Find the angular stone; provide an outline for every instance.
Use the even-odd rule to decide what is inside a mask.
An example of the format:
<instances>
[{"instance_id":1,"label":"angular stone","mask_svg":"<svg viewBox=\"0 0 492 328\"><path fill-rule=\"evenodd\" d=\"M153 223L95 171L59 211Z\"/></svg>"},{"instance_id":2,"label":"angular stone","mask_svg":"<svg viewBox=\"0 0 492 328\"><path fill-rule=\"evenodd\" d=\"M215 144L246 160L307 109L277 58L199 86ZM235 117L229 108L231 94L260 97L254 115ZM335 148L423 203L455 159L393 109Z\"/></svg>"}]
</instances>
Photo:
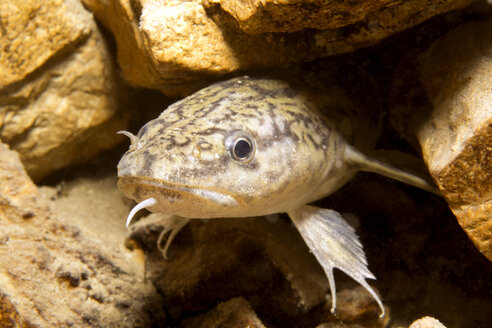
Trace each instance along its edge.
<instances>
[{"instance_id":1,"label":"angular stone","mask_svg":"<svg viewBox=\"0 0 492 328\"><path fill-rule=\"evenodd\" d=\"M488 259L492 260L492 96L491 88L492 82L492 21L478 23L472 23L461 26L435 42L421 57L420 78L433 108L431 113L420 114L425 116L415 131L422 149L423 156L431 173L456 216L460 224L478 248Z\"/></svg>"},{"instance_id":2,"label":"angular stone","mask_svg":"<svg viewBox=\"0 0 492 328\"><path fill-rule=\"evenodd\" d=\"M417 320L410 325L409 328L446 328L440 321L434 318L427 316Z\"/></svg>"},{"instance_id":3,"label":"angular stone","mask_svg":"<svg viewBox=\"0 0 492 328\"><path fill-rule=\"evenodd\" d=\"M330 312L330 304L327 300L328 285L326 276L291 223L276 215L265 218L233 218L206 220L193 220L179 233L169 249L167 262L163 259L155 244L159 229L153 224L141 225L135 224L135 230L130 236L147 252L147 276L165 297L170 313L176 313L176 318L186 313L208 309L239 294L249 302L260 318L267 317L281 326L301 320L307 326L316 322L324 322L337 319ZM337 280L338 291L337 295L338 303L337 310L343 319L356 320L363 318L378 318L379 310L374 300L362 287L354 288L355 283L349 277L342 275ZM158 219L159 214L153 213L148 220Z\"/></svg>"},{"instance_id":4,"label":"angular stone","mask_svg":"<svg viewBox=\"0 0 492 328\"><path fill-rule=\"evenodd\" d=\"M130 253L107 242L102 238L97 240L95 233L89 237L73 224L70 216L62 216L50 202L41 195L24 170L17 154L0 142L0 240L0 323L1 327L128 327L165 326L165 315L160 307L162 300L152 285L144 281L141 267L142 261L138 261L138 253ZM123 245L124 234L120 238L120 245ZM100 231L100 235L108 235L107 231Z\"/></svg>"},{"instance_id":5,"label":"angular stone","mask_svg":"<svg viewBox=\"0 0 492 328\"><path fill-rule=\"evenodd\" d=\"M272 32L294 32L304 29L316 29L320 30L339 29L350 25L360 32L365 29L376 39L378 34L394 33L395 31L407 28L435 15L471 3L466 1L455 1L435 2L431 3L419 0L411 0L404 3L392 0L366 1L362 0L346 2L333 2L317 0L256 0L246 1L224 0L205 0L203 5L207 8L217 5L225 12L233 17L246 33L256 34ZM358 32L353 32L352 36L356 36Z\"/></svg>"},{"instance_id":6,"label":"angular stone","mask_svg":"<svg viewBox=\"0 0 492 328\"><path fill-rule=\"evenodd\" d=\"M37 0L15 1L8 0L0 2L0 25L2 29L0 36L0 43L3 47L0 51L0 69L2 73L0 77L0 89L12 83L21 81L34 71L44 64L53 56L86 38L91 34L89 26L91 20L90 16L82 12L80 6L75 6L68 12L62 0L53 0L41 1Z\"/></svg>"},{"instance_id":7,"label":"angular stone","mask_svg":"<svg viewBox=\"0 0 492 328\"><path fill-rule=\"evenodd\" d=\"M369 46L397 32L415 25L437 14L468 5L472 0L451 0L436 2L417 0L402 2L384 0L377 2L358 1L345 5L329 2L325 7L318 1L250 1L162 1L112 1L82 0L114 34L118 48L118 60L126 80L137 86L156 89L168 95L186 95L230 73L251 69L285 67L331 55L349 52L361 47ZM261 34L249 34L240 29L229 11L240 18L240 26L246 25L247 32L266 32Z\"/></svg>"},{"instance_id":8,"label":"angular stone","mask_svg":"<svg viewBox=\"0 0 492 328\"><path fill-rule=\"evenodd\" d=\"M89 159L99 152L109 148L122 139L114 133L126 127L127 115L118 113L118 107L124 97L117 80L111 56L91 16L77 0L53 1L18 1L8 0L0 3L0 26L5 33L1 33L0 66L2 72L0 83L0 138L18 152L32 178L38 180L49 173L64 166Z\"/></svg>"},{"instance_id":9,"label":"angular stone","mask_svg":"<svg viewBox=\"0 0 492 328\"><path fill-rule=\"evenodd\" d=\"M190 319L184 320L183 327L196 328L217 328L221 327L240 328L248 327L253 328L265 328L265 327L255 313L247 301L243 297L239 297L220 304L214 309L204 314L194 317Z\"/></svg>"},{"instance_id":10,"label":"angular stone","mask_svg":"<svg viewBox=\"0 0 492 328\"><path fill-rule=\"evenodd\" d=\"M131 236L148 251L148 276L166 297L166 302L179 311L195 311L199 309L207 309L218 301L224 301L236 295L270 295L270 297L254 298L252 305L292 314L297 313L304 313L323 302L328 289L327 281L321 268L309 253L307 247L291 224L277 218L270 222L263 218L227 218L229 219L194 220L180 232L169 249L167 261L162 258L162 254L157 249L153 225L140 227L135 225L136 229ZM273 288L270 293L264 292ZM151 217L159 217L157 213Z\"/></svg>"}]
</instances>

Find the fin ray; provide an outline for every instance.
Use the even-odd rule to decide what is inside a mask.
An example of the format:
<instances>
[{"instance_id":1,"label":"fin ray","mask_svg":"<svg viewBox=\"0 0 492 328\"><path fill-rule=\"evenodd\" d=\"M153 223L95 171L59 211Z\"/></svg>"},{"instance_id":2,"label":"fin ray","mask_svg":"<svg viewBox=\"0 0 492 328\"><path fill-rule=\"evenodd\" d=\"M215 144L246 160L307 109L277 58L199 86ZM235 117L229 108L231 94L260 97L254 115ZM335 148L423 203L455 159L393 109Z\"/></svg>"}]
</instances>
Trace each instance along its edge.
<instances>
[{"instance_id":1,"label":"fin ray","mask_svg":"<svg viewBox=\"0 0 492 328\"><path fill-rule=\"evenodd\" d=\"M384 316L385 310L380 298L365 279L376 279L374 275L370 272L367 266L367 261L361 243L354 230L343 218L338 212L331 210L306 205L299 208L299 209L287 212L311 251L321 265L328 279L332 296L332 313L336 308L336 293L335 282L333 274L333 269L338 268L356 281L366 289L376 301L381 309L381 317Z\"/></svg>"},{"instance_id":2,"label":"fin ray","mask_svg":"<svg viewBox=\"0 0 492 328\"><path fill-rule=\"evenodd\" d=\"M179 232L191 219L169 214L159 213L152 213L143 218L142 218L131 226L134 231L138 229L152 224L165 227L160 233L157 242L157 247L161 252L164 259L168 260L167 252L174 239ZM169 234L164 247L160 245L164 242L163 241L167 234Z\"/></svg>"}]
</instances>

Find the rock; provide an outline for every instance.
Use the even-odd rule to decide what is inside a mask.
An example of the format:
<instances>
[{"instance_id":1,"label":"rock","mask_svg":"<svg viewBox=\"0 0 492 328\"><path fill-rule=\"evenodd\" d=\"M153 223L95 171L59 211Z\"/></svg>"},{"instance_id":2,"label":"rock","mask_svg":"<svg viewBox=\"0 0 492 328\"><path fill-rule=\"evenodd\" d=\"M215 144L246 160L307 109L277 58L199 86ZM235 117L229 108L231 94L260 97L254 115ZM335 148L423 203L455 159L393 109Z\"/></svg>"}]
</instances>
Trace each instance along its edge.
<instances>
[{"instance_id":1,"label":"rock","mask_svg":"<svg viewBox=\"0 0 492 328\"><path fill-rule=\"evenodd\" d=\"M247 1L219 0L204 0L204 7L209 8L217 5L226 13L232 16L237 22L240 28L247 33L254 34L273 32L295 32L304 29L316 29L320 30L339 29L349 26L356 31L351 31L351 39L356 39L364 36L373 40L381 39L393 33L415 25L437 14L469 4L467 1L447 1L439 3L427 3L417 0L408 1L404 4L388 0L373 1L329 2L317 0L280 0L261 0Z\"/></svg>"},{"instance_id":2,"label":"rock","mask_svg":"<svg viewBox=\"0 0 492 328\"><path fill-rule=\"evenodd\" d=\"M322 270L293 226L287 221L272 215L268 221L264 218L236 218L205 220L193 220L179 233L168 251L169 261L164 261L155 244L159 229L153 225L144 225L138 228L132 233L131 238L137 241L147 253L147 276L165 297L165 303L169 305L170 311L178 317L185 313L208 309L218 302L223 302L237 295L244 297L251 305L260 318L266 317L281 326L289 325L300 320L312 323L319 319L325 321L336 319L329 311L330 304L325 302L328 284ZM351 290L356 283L346 278L350 284L338 278L337 283L339 293L337 311L341 311L344 317L354 320L370 317L377 318L379 314L377 304L363 288ZM313 310L327 303L325 312L312 314Z\"/></svg>"},{"instance_id":3,"label":"rock","mask_svg":"<svg viewBox=\"0 0 492 328\"><path fill-rule=\"evenodd\" d=\"M126 126L127 116L117 112L122 99L122 90L117 81L111 55L92 17L77 0L21 1L7 0L0 4L0 26L3 32L0 36L0 68L3 72L0 78L0 139L19 152L26 169L33 179L38 180L53 171L73 163L84 161L124 139L114 133Z\"/></svg>"},{"instance_id":4,"label":"rock","mask_svg":"<svg viewBox=\"0 0 492 328\"><path fill-rule=\"evenodd\" d=\"M239 297L220 304L214 309L204 314L196 316L190 319L184 320L183 327L198 328L218 328L222 327L235 328L243 328L247 327L254 328L266 328L258 318L249 304L244 298Z\"/></svg>"},{"instance_id":5,"label":"rock","mask_svg":"<svg viewBox=\"0 0 492 328\"><path fill-rule=\"evenodd\" d=\"M0 318L0 326L5 327L132 327L165 326L165 315L160 307L162 300L152 285L144 281L138 253L131 253L115 247L103 239L88 238L77 226L73 225L69 216L61 216L56 208L40 194L37 188L26 174L16 153L8 149L6 145L0 143L0 224L2 228L0 234ZM107 230L99 233L107 235Z\"/></svg>"},{"instance_id":6,"label":"rock","mask_svg":"<svg viewBox=\"0 0 492 328\"><path fill-rule=\"evenodd\" d=\"M210 84L226 74L242 69L275 66L287 66L297 62L316 58L317 49L312 49L302 35L286 35L281 38L276 38L272 35L265 36L249 36L234 26L232 20L216 23L205 10L200 0L188 1L133 1L131 6L122 1L109 2L103 7L100 2L84 0L84 2L93 12L114 33L118 49L118 61L126 79L135 86L157 89L168 95L187 95Z\"/></svg>"},{"instance_id":7,"label":"rock","mask_svg":"<svg viewBox=\"0 0 492 328\"><path fill-rule=\"evenodd\" d=\"M387 327L398 328L407 327L424 313L431 313L450 327L488 327L491 317L489 309L492 299L490 293L492 282L488 277L492 274L492 264L478 252L457 223L446 202L442 198L402 184L370 174L359 174L337 193L326 199L320 206L338 209L341 213L350 212L360 218L361 225L359 235L368 259L369 267L378 279L371 284L376 285L381 294L384 305L391 309L391 324ZM364 305L358 308L364 311ZM364 323L373 316L368 316Z\"/></svg>"},{"instance_id":8,"label":"rock","mask_svg":"<svg viewBox=\"0 0 492 328\"><path fill-rule=\"evenodd\" d=\"M360 324L347 324L342 321L338 322L334 322L324 323L317 326L315 327L318 328L365 328L365 326Z\"/></svg>"},{"instance_id":9,"label":"rock","mask_svg":"<svg viewBox=\"0 0 492 328\"><path fill-rule=\"evenodd\" d=\"M436 41L419 57L420 86L416 86L410 93L421 94L421 106L409 106L405 114L401 115L399 127L405 134L415 136L422 150L422 154L430 172L462 227L476 246L488 259L492 260L492 136L492 94L490 90L492 83L492 21L471 23L460 26Z\"/></svg>"},{"instance_id":10,"label":"rock","mask_svg":"<svg viewBox=\"0 0 492 328\"><path fill-rule=\"evenodd\" d=\"M3 73L0 77L0 87L2 88L13 83L21 81L40 67L45 64L48 59L65 49L73 47L74 43L80 42L91 34L89 25L90 15L81 11L82 7L76 6L69 11L61 0L50 0L41 2L34 0L28 0L23 2L11 1L3 1L0 5L2 33L0 37L0 41L3 46L0 53L0 66Z\"/></svg>"},{"instance_id":11,"label":"rock","mask_svg":"<svg viewBox=\"0 0 492 328\"><path fill-rule=\"evenodd\" d=\"M345 322L354 322L363 318L367 321L374 321L374 327L385 327L387 322L389 322L390 317L387 306L385 311L388 312L385 316L384 320L378 320L379 309L373 301L371 297L361 285L352 289L344 289L337 293L338 300L337 301L337 318ZM326 317L328 313L331 308L331 301L325 304L324 308Z\"/></svg>"},{"instance_id":12,"label":"rock","mask_svg":"<svg viewBox=\"0 0 492 328\"><path fill-rule=\"evenodd\" d=\"M330 311L331 305L331 301L327 302L310 313L310 320L305 321L302 326L308 327L315 326L318 328L331 328L340 327L361 328L382 328L387 327L391 317L389 309L386 305L386 313L383 318L379 318L380 311L376 304L372 301L371 296L367 294L363 287L359 286L355 288L346 288L337 293L337 308L335 317Z\"/></svg>"},{"instance_id":13,"label":"rock","mask_svg":"<svg viewBox=\"0 0 492 328\"><path fill-rule=\"evenodd\" d=\"M256 301L271 307L279 307L288 312L305 312L324 301L328 286L321 269L312 256L307 256L308 250L290 223L278 219L272 223L263 218L250 218L244 219L234 218L230 219L194 220L179 233L168 252L169 260L165 261L156 247L156 234L148 234L155 230L151 226L137 227L131 237L144 246L150 253L148 257L148 276L166 297L169 304L184 311L188 311L207 308L219 301L224 301L236 295L254 294L271 287L274 280L281 287L267 299ZM150 214L155 217L161 214Z\"/></svg>"},{"instance_id":14,"label":"rock","mask_svg":"<svg viewBox=\"0 0 492 328\"><path fill-rule=\"evenodd\" d=\"M410 325L409 328L446 328L445 326L436 319L428 316L422 318L417 320Z\"/></svg>"},{"instance_id":15,"label":"rock","mask_svg":"<svg viewBox=\"0 0 492 328\"><path fill-rule=\"evenodd\" d=\"M118 60L126 80L137 86L156 89L168 95L187 95L228 74L246 70L285 67L331 55L349 52L361 47L369 46L397 32L415 25L435 15L467 5L471 0L451 0L436 2L417 0L396 3L385 0L377 2L357 1L344 6L337 3L323 5L318 1L295 1L295 5L287 1L221 1L214 0L172 1L117 1L105 2L94 0L82 0L112 32L115 36L118 49ZM247 31L260 34L247 34L239 26Z\"/></svg>"}]
</instances>

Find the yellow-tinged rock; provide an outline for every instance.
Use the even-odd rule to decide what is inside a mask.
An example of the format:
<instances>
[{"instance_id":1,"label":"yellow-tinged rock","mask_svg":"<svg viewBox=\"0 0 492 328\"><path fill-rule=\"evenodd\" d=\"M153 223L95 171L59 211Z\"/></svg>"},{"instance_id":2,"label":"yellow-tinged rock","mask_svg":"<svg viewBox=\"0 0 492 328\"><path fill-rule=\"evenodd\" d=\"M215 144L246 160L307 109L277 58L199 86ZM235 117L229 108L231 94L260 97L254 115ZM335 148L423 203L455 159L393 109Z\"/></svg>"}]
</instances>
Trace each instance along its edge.
<instances>
[{"instance_id":1,"label":"yellow-tinged rock","mask_svg":"<svg viewBox=\"0 0 492 328\"><path fill-rule=\"evenodd\" d=\"M363 0L347 1L293 0L250 0L246 1L236 0L203 0L204 6L208 8L217 5L226 13L232 16L237 22L241 29L248 33L253 34L272 32L295 32L307 28L320 30L337 29L350 25L354 28L351 37L359 35L359 27L354 24L361 24L365 30L367 27L374 38L382 38L385 33L389 33L409 27L437 14L470 3L466 1L452 1L431 2L420 0L411 0L403 2L398 0L389 0L367 1Z\"/></svg>"},{"instance_id":2,"label":"yellow-tinged rock","mask_svg":"<svg viewBox=\"0 0 492 328\"><path fill-rule=\"evenodd\" d=\"M410 328L446 328L440 321L432 317L426 316L424 317L419 319L413 322L409 327Z\"/></svg>"},{"instance_id":3,"label":"yellow-tinged rock","mask_svg":"<svg viewBox=\"0 0 492 328\"><path fill-rule=\"evenodd\" d=\"M438 40L421 56L420 76L433 109L416 129L418 139L421 145L424 159L431 173L463 228L478 248L488 259L492 261L492 21L478 23L472 23L461 26Z\"/></svg>"},{"instance_id":4,"label":"yellow-tinged rock","mask_svg":"<svg viewBox=\"0 0 492 328\"><path fill-rule=\"evenodd\" d=\"M162 300L152 285L142 278L142 263L134 260L130 253L123 249L124 231L100 230L98 234L85 234L84 229L80 229L69 214L61 215L56 206L42 195L27 175L17 153L11 150L4 144L0 143L0 321L0 327L37 327L41 328L62 327L139 327L154 326L165 321L165 315L162 311ZM107 238L108 234L119 234L120 243L116 245L110 241L116 237ZM82 216L79 212L85 212L85 208L78 208L78 213L72 216Z\"/></svg>"},{"instance_id":5,"label":"yellow-tinged rock","mask_svg":"<svg viewBox=\"0 0 492 328\"><path fill-rule=\"evenodd\" d=\"M68 12L63 0L48 0L44 1L36 0L17 1L7 0L0 3L0 24L2 32L0 36L0 72L0 89L12 83L21 81L28 75L46 63L50 58L90 35L91 31L89 27L91 16L80 12L82 8L73 5L72 10Z\"/></svg>"},{"instance_id":6,"label":"yellow-tinged rock","mask_svg":"<svg viewBox=\"0 0 492 328\"><path fill-rule=\"evenodd\" d=\"M172 0L136 1L120 0L104 2L99 0L82 0L114 34L118 49L118 60L126 80L137 86L156 89L168 95L187 95L228 74L244 70L286 67L296 64L350 51L374 44L386 37L422 22L435 15L467 5L472 0L450 0L431 2L423 0L399 1L394 0L337 2L321 1L260 1L196 0L186 1Z\"/></svg>"},{"instance_id":7,"label":"yellow-tinged rock","mask_svg":"<svg viewBox=\"0 0 492 328\"><path fill-rule=\"evenodd\" d=\"M7 0L0 3L0 45L0 109L0 139L19 152L26 169L33 179L37 180L49 173L70 164L86 160L103 150L108 149L121 139L114 132L126 127L126 118L117 112L123 93L117 82L111 55L91 15L77 0L23 1Z\"/></svg>"},{"instance_id":8,"label":"yellow-tinged rock","mask_svg":"<svg viewBox=\"0 0 492 328\"><path fill-rule=\"evenodd\" d=\"M241 297L237 297L229 300L218 305L213 310L190 319L185 320L183 327L190 328L221 327L233 327L264 328L265 327L252 308L248 301Z\"/></svg>"}]
</instances>

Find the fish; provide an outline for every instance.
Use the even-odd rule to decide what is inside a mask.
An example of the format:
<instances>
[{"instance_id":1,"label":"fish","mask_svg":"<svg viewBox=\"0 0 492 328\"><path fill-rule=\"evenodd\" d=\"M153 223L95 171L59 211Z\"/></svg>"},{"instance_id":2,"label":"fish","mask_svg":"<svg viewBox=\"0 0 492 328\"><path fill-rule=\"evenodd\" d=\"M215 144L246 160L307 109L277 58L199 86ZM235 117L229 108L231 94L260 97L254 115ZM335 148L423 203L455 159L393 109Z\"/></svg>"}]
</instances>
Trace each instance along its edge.
<instances>
[{"instance_id":1,"label":"fish","mask_svg":"<svg viewBox=\"0 0 492 328\"><path fill-rule=\"evenodd\" d=\"M130 148L122 157L118 165L118 186L122 193L138 202L127 217L127 228L137 212L145 208L153 212L163 213L165 228L159 236L158 245L166 259L168 248L177 232L192 219L254 217L286 212L327 276L332 298L332 313L336 311L336 287L333 272L334 268L341 270L365 288L378 304L383 318L385 311L382 300L365 279L377 279L370 271L362 245L355 231L337 211L308 205L331 194L345 184L359 171L374 172L432 192L439 193L429 179L396 167L368 155L360 149L371 150L377 141L376 125L355 97L345 95L343 89L332 82L326 90L310 86L306 82L275 78L242 76L213 84L171 105L157 118L146 123L136 135L126 131L119 131L131 140ZM161 248L161 241L169 234L165 247Z\"/></svg>"}]
</instances>

